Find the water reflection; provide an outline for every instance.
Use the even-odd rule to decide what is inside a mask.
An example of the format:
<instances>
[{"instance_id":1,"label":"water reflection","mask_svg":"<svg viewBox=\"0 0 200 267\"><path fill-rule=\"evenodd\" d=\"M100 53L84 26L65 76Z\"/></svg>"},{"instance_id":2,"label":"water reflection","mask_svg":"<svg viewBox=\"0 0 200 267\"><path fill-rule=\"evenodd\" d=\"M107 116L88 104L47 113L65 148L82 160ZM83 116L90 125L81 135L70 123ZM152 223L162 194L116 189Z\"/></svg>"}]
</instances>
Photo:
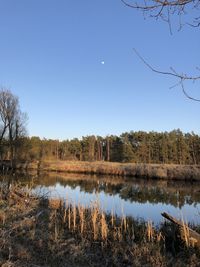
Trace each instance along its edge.
<instances>
[{"instance_id":1,"label":"water reflection","mask_svg":"<svg viewBox=\"0 0 200 267\"><path fill-rule=\"evenodd\" d=\"M126 215L153 221L158 224L162 219L160 214L164 211L168 212L174 216L179 217L184 216L189 222L200 223L200 183L194 183L194 184L174 181L162 181L135 179L128 179L116 177L93 176L76 174L63 174L49 173L38 176L33 174L31 177L23 176L15 177L15 179L19 179L22 183L31 185L35 193L42 195L47 195L50 197L62 198L72 203L80 203L86 206L97 199L99 202L101 207L108 212L114 211L118 216Z\"/></svg>"}]
</instances>

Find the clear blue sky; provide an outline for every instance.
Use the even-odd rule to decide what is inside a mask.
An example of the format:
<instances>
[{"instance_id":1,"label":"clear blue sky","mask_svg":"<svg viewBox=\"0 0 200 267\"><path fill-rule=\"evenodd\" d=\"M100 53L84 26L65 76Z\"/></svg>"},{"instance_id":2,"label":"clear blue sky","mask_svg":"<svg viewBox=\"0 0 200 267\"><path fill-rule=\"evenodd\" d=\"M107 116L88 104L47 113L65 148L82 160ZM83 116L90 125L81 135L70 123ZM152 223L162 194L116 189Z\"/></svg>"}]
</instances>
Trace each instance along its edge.
<instances>
[{"instance_id":1,"label":"clear blue sky","mask_svg":"<svg viewBox=\"0 0 200 267\"><path fill-rule=\"evenodd\" d=\"M29 135L50 138L65 139L93 134L97 135L118 134L129 130L162 131L168 131L179 128L184 132L193 131L200 134L200 103L187 100L178 87L170 90L169 87L175 84L176 80L158 75L150 71L133 52L134 46L150 64L162 70L168 70L171 65L179 72L198 73L195 68L200 63L200 40L199 29L186 27L180 32L174 24L174 32L171 36L167 25L163 22L143 18L141 13L124 6L120 0L4 0L0 0L0 85L8 88L19 97L22 110L27 112L29 119L28 127ZM193 85L189 84L188 92L193 92L193 96L199 97L200 82Z\"/></svg>"}]
</instances>

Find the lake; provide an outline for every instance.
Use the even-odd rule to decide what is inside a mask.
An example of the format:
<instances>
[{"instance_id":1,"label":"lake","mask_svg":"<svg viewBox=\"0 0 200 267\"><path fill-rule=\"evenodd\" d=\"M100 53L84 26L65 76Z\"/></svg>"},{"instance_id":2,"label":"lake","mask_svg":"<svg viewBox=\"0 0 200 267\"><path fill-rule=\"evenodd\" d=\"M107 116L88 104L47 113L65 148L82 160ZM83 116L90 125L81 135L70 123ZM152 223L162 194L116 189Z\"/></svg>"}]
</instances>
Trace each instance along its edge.
<instances>
[{"instance_id":1,"label":"lake","mask_svg":"<svg viewBox=\"0 0 200 267\"><path fill-rule=\"evenodd\" d=\"M44 195L50 198L61 198L68 203L87 206L91 206L97 200L102 209L108 213L113 213L119 216L130 216L135 218L154 221L154 224L158 224L163 221L161 214L162 212L166 212L176 217L181 219L182 217L190 223L200 224L200 184L176 181L148 180L142 179L117 177L74 174L52 173L38 175L17 175L14 177L8 177L12 180L19 180L24 186L29 185L35 194L42 196Z\"/></svg>"}]
</instances>

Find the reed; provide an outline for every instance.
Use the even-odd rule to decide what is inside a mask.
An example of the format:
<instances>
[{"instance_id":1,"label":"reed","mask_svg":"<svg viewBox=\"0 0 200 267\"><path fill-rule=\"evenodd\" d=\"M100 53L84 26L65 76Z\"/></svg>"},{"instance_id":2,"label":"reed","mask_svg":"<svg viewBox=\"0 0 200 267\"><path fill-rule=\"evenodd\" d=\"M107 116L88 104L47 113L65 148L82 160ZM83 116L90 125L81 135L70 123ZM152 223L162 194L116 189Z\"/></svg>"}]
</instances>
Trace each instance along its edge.
<instances>
[{"instance_id":1,"label":"reed","mask_svg":"<svg viewBox=\"0 0 200 267\"><path fill-rule=\"evenodd\" d=\"M127 176L160 179L199 180L200 180L200 169L198 165L187 165L165 164L157 164L135 163L127 163L105 162L99 161L95 162L79 161L62 161L44 160L40 165L40 170L47 171L54 171L75 173L92 174L114 175L119 176ZM27 165L27 169L38 169L38 165L33 166L31 163ZM23 164L20 164L15 167L18 169L24 169Z\"/></svg>"},{"instance_id":2,"label":"reed","mask_svg":"<svg viewBox=\"0 0 200 267\"><path fill-rule=\"evenodd\" d=\"M165 236L162 227L158 230L154 229L152 222L146 223L142 221L123 216L120 218L113 213L107 215L100 206L98 201L92 203L89 208L74 202L71 205L69 199L66 204L59 200L52 200L37 198L33 198L26 194L18 187L5 188L5 190L10 190L10 193L0 194L1 209L0 214L0 266L16 266L28 266L89 266L110 266L150 266L154 267L161 266L165 267L174 266L199 266L200 255L196 248L191 248L193 245L192 241L188 234L188 225L184 221L183 234L185 237L185 246L178 236L176 246L172 246L173 241L166 240L168 236L171 240L172 225L162 224L167 229L171 228ZM3 221L3 215L7 215L4 223ZM24 200L28 198L28 205Z\"/></svg>"},{"instance_id":3,"label":"reed","mask_svg":"<svg viewBox=\"0 0 200 267\"><path fill-rule=\"evenodd\" d=\"M70 231L71 227L71 207L69 204L68 209L68 228Z\"/></svg>"},{"instance_id":4,"label":"reed","mask_svg":"<svg viewBox=\"0 0 200 267\"><path fill-rule=\"evenodd\" d=\"M185 221L184 220L182 216L182 220L183 230L182 228L183 239L187 247L189 247L191 245L190 242L190 237L188 223Z\"/></svg>"},{"instance_id":5,"label":"reed","mask_svg":"<svg viewBox=\"0 0 200 267\"><path fill-rule=\"evenodd\" d=\"M74 201L73 210L73 227L75 231L76 227L76 215L77 217L76 212L76 205Z\"/></svg>"},{"instance_id":6,"label":"reed","mask_svg":"<svg viewBox=\"0 0 200 267\"><path fill-rule=\"evenodd\" d=\"M114 225L114 211L112 209L111 216L111 224L113 228Z\"/></svg>"},{"instance_id":7,"label":"reed","mask_svg":"<svg viewBox=\"0 0 200 267\"><path fill-rule=\"evenodd\" d=\"M91 215L92 219L93 231L93 236L94 240L97 240L98 236L98 227L97 220L99 212L100 211L96 208L98 207L94 207L92 210L92 214Z\"/></svg>"},{"instance_id":8,"label":"reed","mask_svg":"<svg viewBox=\"0 0 200 267\"><path fill-rule=\"evenodd\" d=\"M55 218L55 222L54 235L54 240L57 241L58 237L58 228L57 215L57 210L55 210L55 215L54 213Z\"/></svg>"},{"instance_id":9,"label":"reed","mask_svg":"<svg viewBox=\"0 0 200 267\"><path fill-rule=\"evenodd\" d=\"M123 215L122 220L122 230L123 228L125 233L127 230L127 222L126 217L127 216Z\"/></svg>"},{"instance_id":10,"label":"reed","mask_svg":"<svg viewBox=\"0 0 200 267\"><path fill-rule=\"evenodd\" d=\"M64 225L66 223L67 215L67 209L65 207L64 212L63 221Z\"/></svg>"},{"instance_id":11,"label":"reed","mask_svg":"<svg viewBox=\"0 0 200 267\"><path fill-rule=\"evenodd\" d=\"M158 243L162 241L161 240L165 241L165 239L162 233L160 232L158 232L156 236L156 240Z\"/></svg>"},{"instance_id":12,"label":"reed","mask_svg":"<svg viewBox=\"0 0 200 267\"><path fill-rule=\"evenodd\" d=\"M102 211L101 218L101 234L102 240L106 241L107 240L108 232L108 228L105 216L105 215Z\"/></svg>"},{"instance_id":13,"label":"reed","mask_svg":"<svg viewBox=\"0 0 200 267\"><path fill-rule=\"evenodd\" d=\"M81 237L88 238L94 241L100 241L107 242L108 239L118 241L129 240L129 242L133 242L137 234L137 239L140 240L139 233L136 233L135 227L132 219L126 217L122 207L122 217L120 218L115 215L113 210L110 215L106 215L100 205L98 198L97 200L91 203L89 207L85 207L79 203L70 204L69 199L65 206L62 202L63 207L60 206L61 222L65 224L67 223L67 227L70 232L75 232L81 236ZM147 239L149 243L150 242L161 239L160 234L154 235L154 231L153 227L152 222L148 222L146 226ZM59 236L58 235L58 226L56 221L55 226L55 237ZM58 218L58 213L55 213L54 219ZM143 231L141 227L138 231ZM54 204L53 208L56 206Z\"/></svg>"},{"instance_id":14,"label":"reed","mask_svg":"<svg viewBox=\"0 0 200 267\"><path fill-rule=\"evenodd\" d=\"M152 223L152 221L148 221L147 224L147 237L149 242L152 242L154 239L154 231Z\"/></svg>"},{"instance_id":15,"label":"reed","mask_svg":"<svg viewBox=\"0 0 200 267\"><path fill-rule=\"evenodd\" d=\"M80 233L83 234L84 230L84 226L85 220L84 222L85 218L85 208L83 206L79 205L78 208L80 220Z\"/></svg>"}]
</instances>

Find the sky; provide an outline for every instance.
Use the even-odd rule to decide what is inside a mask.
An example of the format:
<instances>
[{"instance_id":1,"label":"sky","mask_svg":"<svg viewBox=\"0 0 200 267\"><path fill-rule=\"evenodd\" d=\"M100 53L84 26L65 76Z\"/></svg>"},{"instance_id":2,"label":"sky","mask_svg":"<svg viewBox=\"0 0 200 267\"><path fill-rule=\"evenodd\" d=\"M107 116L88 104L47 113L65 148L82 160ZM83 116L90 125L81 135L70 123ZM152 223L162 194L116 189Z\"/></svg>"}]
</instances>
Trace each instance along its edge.
<instances>
[{"instance_id":1,"label":"sky","mask_svg":"<svg viewBox=\"0 0 200 267\"><path fill-rule=\"evenodd\" d=\"M118 135L124 132L143 130L144 131L170 131L178 128L185 132L193 132L200 134L199 116L200 112L200 102L191 101L184 96L180 87L169 88L177 83L176 79L154 73L142 62L134 52L133 47L154 67L160 70L169 71L171 66L180 73L199 74L197 68L200 61L200 40L199 29L187 25L179 32L176 20L172 23L173 34L170 34L169 25L162 21L143 17L142 13L127 7L119 0L0 0L0 86L9 89L19 97L21 109L28 114L28 135L62 140L94 134L104 136L113 134ZM192 83L187 82L184 87L192 96L200 98L199 88L200 82Z\"/></svg>"}]
</instances>

